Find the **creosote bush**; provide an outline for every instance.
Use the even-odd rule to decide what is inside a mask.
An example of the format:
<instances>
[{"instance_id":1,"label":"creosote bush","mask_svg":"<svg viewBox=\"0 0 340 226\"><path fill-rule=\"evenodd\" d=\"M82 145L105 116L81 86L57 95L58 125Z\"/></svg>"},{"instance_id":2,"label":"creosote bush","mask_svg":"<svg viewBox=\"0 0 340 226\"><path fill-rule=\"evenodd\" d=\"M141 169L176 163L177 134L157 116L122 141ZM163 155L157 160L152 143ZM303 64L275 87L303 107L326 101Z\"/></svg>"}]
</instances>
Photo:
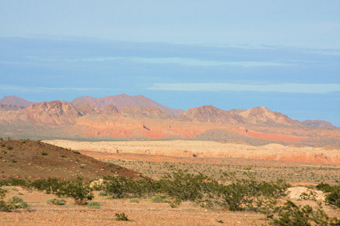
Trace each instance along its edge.
<instances>
[{"instance_id":1,"label":"creosote bush","mask_svg":"<svg viewBox=\"0 0 340 226\"><path fill-rule=\"evenodd\" d=\"M325 202L331 205L333 205L339 208L340 208L340 185L334 185L332 186L328 184L320 183L315 187L325 193L326 193Z\"/></svg>"},{"instance_id":2,"label":"creosote bush","mask_svg":"<svg viewBox=\"0 0 340 226\"><path fill-rule=\"evenodd\" d=\"M52 198L54 199L50 199L46 202L49 204L56 205L65 205L67 201L63 199Z\"/></svg>"},{"instance_id":3,"label":"creosote bush","mask_svg":"<svg viewBox=\"0 0 340 226\"><path fill-rule=\"evenodd\" d=\"M116 219L118 221L128 221L129 220L127 214L126 216L124 212L122 213L115 213Z\"/></svg>"},{"instance_id":4,"label":"creosote bush","mask_svg":"<svg viewBox=\"0 0 340 226\"><path fill-rule=\"evenodd\" d=\"M88 202L87 205L89 208L100 208L100 203L99 202L91 201L92 202Z\"/></svg>"}]
</instances>

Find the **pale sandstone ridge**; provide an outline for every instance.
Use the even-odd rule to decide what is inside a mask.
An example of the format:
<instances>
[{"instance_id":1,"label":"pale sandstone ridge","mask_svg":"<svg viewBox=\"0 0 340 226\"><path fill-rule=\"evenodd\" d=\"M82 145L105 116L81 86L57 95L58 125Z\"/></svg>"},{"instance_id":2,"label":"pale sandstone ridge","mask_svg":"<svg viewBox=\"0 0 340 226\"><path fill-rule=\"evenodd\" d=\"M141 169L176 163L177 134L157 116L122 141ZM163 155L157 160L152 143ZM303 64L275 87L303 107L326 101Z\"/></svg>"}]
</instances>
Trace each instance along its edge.
<instances>
[{"instance_id":1,"label":"pale sandstone ridge","mask_svg":"<svg viewBox=\"0 0 340 226\"><path fill-rule=\"evenodd\" d=\"M274 112L262 106L254 108L248 109L250 110L235 109L228 111L223 110L210 105L192 108L191 108L183 113L183 114L177 118L182 121L189 121L212 122L234 124L246 124L244 123L253 124L258 124L286 126L302 126L300 122L296 120L293 120L287 116L278 112Z\"/></svg>"},{"instance_id":2,"label":"pale sandstone ridge","mask_svg":"<svg viewBox=\"0 0 340 226\"><path fill-rule=\"evenodd\" d=\"M99 111L95 106L85 103L79 103L75 105L76 109L83 115L93 114L97 114L100 113L100 109Z\"/></svg>"},{"instance_id":3,"label":"pale sandstone ridge","mask_svg":"<svg viewBox=\"0 0 340 226\"><path fill-rule=\"evenodd\" d=\"M244 122L244 118L234 111L225 111L215 107L211 105L208 105L204 106L192 108L191 108L183 113L179 118L179 120L186 121L192 121L207 122L228 123L235 124Z\"/></svg>"},{"instance_id":4,"label":"pale sandstone ridge","mask_svg":"<svg viewBox=\"0 0 340 226\"><path fill-rule=\"evenodd\" d=\"M329 122L328 121L320 120L306 120L302 122L302 124L309 127L324 128L337 128Z\"/></svg>"},{"instance_id":5,"label":"pale sandstone ridge","mask_svg":"<svg viewBox=\"0 0 340 226\"><path fill-rule=\"evenodd\" d=\"M239 114L245 118L248 123L255 124L264 124L275 125L294 126L301 126L300 122L296 120L293 120L287 116L281 113L275 112L272 111L262 106L258 107L256 107L240 113Z\"/></svg>"},{"instance_id":6,"label":"pale sandstone ridge","mask_svg":"<svg viewBox=\"0 0 340 226\"><path fill-rule=\"evenodd\" d=\"M6 104L15 105L23 107L27 107L33 104L36 104L36 102L29 101L16 96L6 96L1 99L0 98L0 103L2 104Z\"/></svg>"},{"instance_id":7,"label":"pale sandstone ridge","mask_svg":"<svg viewBox=\"0 0 340 226\"><path fill-rule=\"evenodd\" d=\"M51 102L43 102L39 104L34 104L30 106L25 109L28 119L38 124L47 125L51 125L58 126L56 125L74 124L81 115L79 111L75 107L75 106L69 103L62 101L53 101Z\"/></svg>"},{"instance_id":8,"label":"pale sandstone ridge","mask_svg":"<svg viewBox=\"0 0 340 226\"><path fill-rule=\"evenodd\" d=\"M105 108L106 106L110 105L110 104L115 106L118 110L124 106L132 106L151 107L155 107L159 109L168 115L173 117L178 115L182 113L184 111L179 109L176 110L160 104L152 100L141 95L134 96L130 96L125 94L119 94L121 95L103 97L101 98L89 97L91 96L78 97L73 100L72 101L73 104L83 103L87 103L92 105L99 109Z\"/></svg>"},{"instance_id":9,"label":"pale sandstone ridge","mask_svg":"<svg viewBox=\"0 0 340 226\"><path fill-rule=\"evenodd\" d=\"M182 141L178 140L172 141L135 141L95 142L83 142L59 140L44 141L44 142L66 148L70 148L73 150L98 152L98 154L103 153L117 153L117 149L121 153L128 153L169 156L186 157L192 157L195 155L196 157L219 158L235 158L258 159L277 160L284 161L305 162L340 165L340 159L339 148L329 150L328 148L318 147L310 147L306 146L300 147L286 146L278 144L271 144L263 146L253 146L245 144L228 143L224 143L208 141Z\"/></svg>"},{"instance_id":10,"label":"pale sandstone ridge","mask_svg":"<svg viewBox=\"0 0 340 226\"><path fill-rule=\"evenodd\" d=\"M123 106L119 111L120 115L131 118L140 118L159 119L168 119L171 118L159 109L154 107L150 107L132 106Z\"/></svg>"}]
</instances>

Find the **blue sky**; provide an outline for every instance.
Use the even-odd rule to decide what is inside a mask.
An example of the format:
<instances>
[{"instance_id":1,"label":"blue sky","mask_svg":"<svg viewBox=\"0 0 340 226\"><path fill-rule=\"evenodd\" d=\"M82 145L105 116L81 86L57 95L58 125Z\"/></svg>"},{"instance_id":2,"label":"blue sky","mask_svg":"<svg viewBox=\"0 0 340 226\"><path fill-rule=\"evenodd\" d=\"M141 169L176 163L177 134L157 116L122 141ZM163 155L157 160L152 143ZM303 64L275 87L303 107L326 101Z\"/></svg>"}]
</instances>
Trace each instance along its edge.
<instances>
[{"instance_id":1,"label":"blue sky","mask_svg":"<svg viewBox=\"0 0 340 226\"><path fill-rule=\"evenodd\" d=\"M148 1L10 1L0 0L0 98L7 95L16 95L32 101L69 100L86 95L99 97L124 93L131 95L143 95L169 107L186 109L192 107L210 104L225 110L236 108L247 109L258 106L265 106L272 110L281 112L294 119L302 120L311 119L324 119L340 127L340 1Z\"/></svg>"}]
</instances>

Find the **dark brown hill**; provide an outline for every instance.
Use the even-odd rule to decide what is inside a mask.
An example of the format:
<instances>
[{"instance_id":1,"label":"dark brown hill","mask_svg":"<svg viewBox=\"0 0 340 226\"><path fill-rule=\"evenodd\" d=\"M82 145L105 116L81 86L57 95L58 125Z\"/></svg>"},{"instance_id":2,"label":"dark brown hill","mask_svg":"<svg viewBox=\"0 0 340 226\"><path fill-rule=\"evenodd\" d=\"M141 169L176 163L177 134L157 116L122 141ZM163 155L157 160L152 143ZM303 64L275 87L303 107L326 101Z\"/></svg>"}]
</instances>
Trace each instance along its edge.
<instances>
[{"instance_id":1,"label":"dark brown hill","mask_svg":"<svg viewBox=\"0 0 340 226\"><path fill-rule=\"evenodd\" d=\"M109 176L122 175L128 177L139 178L139 173L138 172L121 167L117 165L106 163L70 150L37 141L25 140L8 140L4 141L0 141L1 179L4 174L7 178L11 176L17 178L18 174L22 178L25 176L39 178L58 177L56 178L75 179L81 177L87 180L91 180L105 176Z\"/></svg>"},{"instance_id":2,"label":"dark brown hill","mask_svg":"<svg viewBox=\"0 0 340 226\"><path fill-rule=\"evenodd\" d=\"M159 109L168 115L173 117L183 113L183 110L177 109L179 110L176 110L160 104L152 100L141 95L134 96L130 96L125 94L119 94L121 95L102 97L103 98L98 98L87 96L79 97L72 100L72 103L76 105L76 104L81 103L87 103L92 105L99 109L102 109L109 105L111 105L115 106L118 110L124 106L132 106L151 107L155 107Z\"/></svg>"},{"instance_id":3,"label":"dark brown hill","mask_svg":"<svg viewBox=\"0 0 340 226\"><path fill-rule=\"evenodd\" d=\"M15 105L23 107L27 107L33 104L34 104L38 103L36 102L29 101L19 97L15 96L6 96L1 99L0 98L0 103L2 104L6 104Z\"/></svg>"},{"instance_id":4,"label":"dark brown hill","mask_svg":"<svg viewBox=\"0 0 340 226\"><path fill-rule=\"evenodd\" d=\"M322 128L337 128L329 122L328 121L320 120L306 120L302 122L300 122L304 125L309 127Z\"/></svg>"}]
</instances>

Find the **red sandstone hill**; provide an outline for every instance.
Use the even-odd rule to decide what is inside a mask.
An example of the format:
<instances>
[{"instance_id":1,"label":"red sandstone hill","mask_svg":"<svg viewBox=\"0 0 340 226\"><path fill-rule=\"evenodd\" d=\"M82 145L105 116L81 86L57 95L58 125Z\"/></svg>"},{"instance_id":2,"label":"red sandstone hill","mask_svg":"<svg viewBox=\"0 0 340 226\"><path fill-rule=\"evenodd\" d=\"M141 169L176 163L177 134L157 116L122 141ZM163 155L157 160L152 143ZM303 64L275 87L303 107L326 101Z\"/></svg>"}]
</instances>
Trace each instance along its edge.
<instances>
[{"instance_id":1,"label":"red sandstone hill","mask_svg":"<svg viewBox=\"0 0 340 226\"><path fill-rule=\"evenodd\" d=\"M182 121L188 121L211 122L217 123L238 124L262 124L266 125L287 126L303 126L298 120L293 120L287 116L278 112L274 112L264 107L258 107L247 110L237 109L232 110L228 111L222 110L210 105L192 108L191 108L183 113L181 116L178 116L178 119Z\"/></svg>"},{"instance_id":2,"label":"red sandstone hill","mask_svg":"<svg viewBox=\"0 0 340 226\"><path fill-rule=\"evenodd\" d=\"M36 102L29 101L16 96L6 96L1 99L0 100L0 104L6 104L19 106L23 107L27 107L33 104L36 104Z\"/></svg>"},{"instance_id":3,"label":"red sandstone hill","mask_svg":"<svg viewBox=\"0 0 340 226\"><path fill-rule=\"evenodd\" d=\"M53 101L51 102L43 102L39 104L34 104L30 106L25 109L28 119L38 124L47 125L55 125L74 124L81 115L78 111L73 104L62 101Z\"/></svg>"},{"instance_id":4,"label":"red sandstone hill","mask_svg":"<svg viewBox=\"0 0 340 226\"><path fill-rule=\"evenodd\" d=\"M274 125L295 126L302 126L300 122L297 120L293 120L287 116L281 113L275 112L272 111L262 106L259 107L253 108L252 108L246 111L241 112L239 115L243 116L246 120L248 123L255 124L263 124Z\"/></svg>"},{"instance_id":5,"label":"red sandstone hill","mask_svg":"<svg viewBox=\"0 0 340 226\"><path fill-rule=\"evenodd\" d=\"M235 111L225 111L221 109L215 107L211 105L208 105L204 106L191 108L183 113L182 115L178 117L179 120L184 121L192 121L205 122L224 123L235 124L244 122L244 118L241 116Z\"/></svg>"},{"instance_id":6,"label":"red sandstone hill","mask_svg":"<svg viewBox=\"0 0 340 226\"><path fill-rule=\"evenodd\" d=\"M150 107L154 107L159 109L168 115L173 117L178 115L182 113L183 111L184 110L177 109L177 110L167 107L141 95L134 96L130 96L125 94L119 94L121 95L102 97L103 98L98 98L87 96L79 97L72 100L72 103L76 105L76 104L81 103L86 103L95 106L95 107L100 109L104 108L109 105L111 105L115 106L118 110L124 106L133 106Z\"/></svg>"},{"instance_id":7,"label":"red sandstone hill","mask_svg":"<svg viewBox=\"0 0 340 226\"><path fill-rule=\"evenodd\" d=\"M306 120L302 122L300 122L304 125L309 127L324 128L337 128L329 122L328 121L320 120Z\"/></svg>"},{"instance_id":8,"label":"red sandstone hill","mask_svg":"<svg viewBox=\"0 0 340 226\"><path fill-rule=\"evenodd\" d=\"M107 105L103 110L87 103L80 103L75 106L71 103L62 101L53 101L35 104L23 109L6 105L0 112L0 137L6 136L25 138L35 138L44 137L44 139L49 137L91 139L189 139L225 141L231 140L236 141L240 140L257 144L272 142L294 143L312 145L331 145L340 147L340 128L315 128L307 127L283 114L261 107L253 108L248 110L236 109L225 111L209 105L189 109L179 116L171 117L158 108L154 107L130 106L123 106L119 110L113 105Z\"/></svg>"}]
</instances>

